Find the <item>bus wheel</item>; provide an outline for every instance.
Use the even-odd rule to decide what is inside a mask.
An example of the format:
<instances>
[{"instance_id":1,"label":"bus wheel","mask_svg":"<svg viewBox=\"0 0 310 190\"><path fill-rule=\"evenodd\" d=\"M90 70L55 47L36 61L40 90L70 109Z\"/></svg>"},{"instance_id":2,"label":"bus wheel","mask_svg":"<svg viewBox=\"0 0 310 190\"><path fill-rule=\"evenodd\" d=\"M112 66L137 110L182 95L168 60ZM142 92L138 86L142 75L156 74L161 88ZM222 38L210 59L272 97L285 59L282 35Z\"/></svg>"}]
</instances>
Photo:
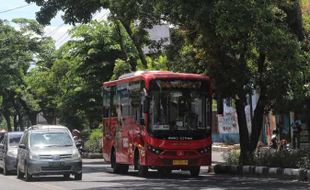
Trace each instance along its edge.
<instances>
[{"instance_id":1,"label":"bus wheel","mask_svg":"<svg viewBox=\"0 0 310 190\"><path fill-rule=\"evenodd\" d=\"M142 166L141 163L139 154L136 154L135 161L136 165L135 163L137 170L138 168L138 174L139 176L144 177L148 174L148 167L146 166Z\"/></svg>"},{"instance_id":2,"label":"bus wheel","mask_svg":"<svg viewBox=\"0 0 310 190\"><path fill-rule=\"evenodd\" d=\"M116 163L116 154L114 150L113 149L111 156L111 166L113 170L113 173L120 173L121 169L121 168L120 164Z\"/></svg>"},{"instance_id":3,"label":"bus wheel","mask_svg":"<svg viewBox=\"0 0 310 190\"><path fill-rule=\"evenodd\" d=\"M191 168L190 169L190 173L192 177L198 177L200 172L200 166L196 166Z\"/></svg>"}]
</instances>

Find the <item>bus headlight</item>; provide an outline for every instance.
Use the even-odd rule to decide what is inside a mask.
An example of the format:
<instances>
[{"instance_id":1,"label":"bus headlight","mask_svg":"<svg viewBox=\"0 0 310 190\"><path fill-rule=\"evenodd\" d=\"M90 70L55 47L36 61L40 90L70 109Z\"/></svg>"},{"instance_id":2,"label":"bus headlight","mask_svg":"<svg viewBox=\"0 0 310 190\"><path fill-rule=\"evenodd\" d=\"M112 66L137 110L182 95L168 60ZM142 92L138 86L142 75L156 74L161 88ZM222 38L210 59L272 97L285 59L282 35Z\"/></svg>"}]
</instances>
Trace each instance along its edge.
<instances>
[{"instance_id":1,"label":"bus headlight","mask_svg":"<svg viewBox=\"0 0 310 190\"><path fill-rule=\"evenodd\" d=\"M150 145L148 145L147 148L148 150L156 154L160 154L163 150L159 149L160 148L156 148Z\"/></svg>"},{"instance_id":2,"label":"bus headlight","mask_svg":"<svg viewBox=\"0 0 310 190\"><path fill-rule=\"evenodd\" d=\"M205 147L198 150L200 152L198 153L204 154L211 153L212 147L211 149L211 145L206 147Z\"/></svg>"}]
</instances>

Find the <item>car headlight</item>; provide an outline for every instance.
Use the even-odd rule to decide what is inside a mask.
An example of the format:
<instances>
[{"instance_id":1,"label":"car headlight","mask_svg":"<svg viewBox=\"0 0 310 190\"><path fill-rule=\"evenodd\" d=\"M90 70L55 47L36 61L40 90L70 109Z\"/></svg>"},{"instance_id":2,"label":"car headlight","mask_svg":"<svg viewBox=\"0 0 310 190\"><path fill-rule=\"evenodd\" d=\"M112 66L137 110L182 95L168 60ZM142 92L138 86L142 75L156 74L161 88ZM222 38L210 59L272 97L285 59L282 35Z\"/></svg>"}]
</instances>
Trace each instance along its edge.
<instances>
[{"instance_id":1,"label":"car headlight","mask_svg":"<svg viewBox=\"0 0 310 190\"><path fill-rule=\"evenodd\" d=\"M80 159L81 157L81 156L78 150L74 150L72 156L73 159Z\"/></svg>"},{"instance_id":2,"label":"car headlight","mask_svg":"<svg viewBox=\"0 0 310 190\"><path fill-rule=\"evenodd\" d=\"M8 156L11 157L15 157L16 159L17 155L17 150L13 149L9 149L7 153Z\"/></svg>"},{"instance_id":3,"label":"car headlight","mask_svg":"<svg viewBox=\"0 0 310 190\"><path fill-rule=\"evenodd\" d=\"M29 159L32 160L39 160L40 158L40 156L38 154L32 153L30 151L29 155Z\"/></svg>"}]
</instances>

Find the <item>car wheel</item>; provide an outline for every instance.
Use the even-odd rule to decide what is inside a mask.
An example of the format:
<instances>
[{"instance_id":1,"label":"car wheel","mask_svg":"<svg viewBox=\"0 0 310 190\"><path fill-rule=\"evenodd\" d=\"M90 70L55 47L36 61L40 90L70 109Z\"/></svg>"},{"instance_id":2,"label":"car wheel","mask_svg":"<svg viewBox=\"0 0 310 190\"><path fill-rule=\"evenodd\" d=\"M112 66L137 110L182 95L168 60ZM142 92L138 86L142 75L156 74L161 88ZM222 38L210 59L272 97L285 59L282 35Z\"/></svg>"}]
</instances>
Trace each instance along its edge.
<instances>
[{"instance_id":1,"label":"car wheel","mask_svg":"<svg viewBox=\"0 0 310 190\"><path fill-rule=\"evenodd\" d=\"M24 176L24 175L20 170L19 165L17 165L17 177L18 179L22 179ZM17 162L18 164L18 161Z\"/></svg>"},{"instance_id":2,"label":"car wheel","mask_svg":"<svg viewBox=\"0 0 310 190\"><path fill-rule=\"evenodd\" d=\"M64 178L65 180L69 180L70 178L70 174L64 174Z\"/></svg>"},{"instance_id":3,"label":"car wheel","mask_svg":"<svg viewBox=\"0 0 310 190\"><path fill-rule=\"evenodd\" d=\"M9 173L6 166L5 162L4 161L3 169L3 173L4 175L8 175Z\"/></svg>"},{"instance_id":4,"label":"car wheel","mask_svg":"<svg viewBox=\"0 0 310 190\"><path fill-rule=\"evenodd\" d=\"M75 180L82 180L82 173L76 173L75 176Z\"/></svg>"},{"instance_id":5,"label":"car wheel","mask_svg":"<svg viewBox=\"0 0 310 190\"><path fill-rule=\"evenodd\" d=\"M28 181L28 182L32 180L32 175L29 174L28 170L28 166L25 166L25 171L24 169L25 173L25 180Z\"/></svg>"}]
</instances>

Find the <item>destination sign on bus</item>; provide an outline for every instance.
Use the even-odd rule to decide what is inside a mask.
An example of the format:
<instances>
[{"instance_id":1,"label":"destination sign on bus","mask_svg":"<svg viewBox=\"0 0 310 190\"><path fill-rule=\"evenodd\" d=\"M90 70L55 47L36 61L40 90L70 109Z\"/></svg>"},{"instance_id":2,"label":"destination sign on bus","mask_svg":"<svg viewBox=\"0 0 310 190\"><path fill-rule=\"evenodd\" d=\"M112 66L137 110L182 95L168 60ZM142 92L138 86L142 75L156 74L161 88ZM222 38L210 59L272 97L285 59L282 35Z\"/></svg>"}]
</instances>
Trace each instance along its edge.
<instances>
[{"instance_id":1,"label":"destination sign on bus","mask_svg":"<svg viewBox=\"0 0 310 190\"><path fill-rule=\"evenodd\" d=\"M180 80L170 81L166 81L160 80L162 81L158 81L157 83L160 88L167 89L171 88L184 89L189 89L187 88L196 89L200 89L202 86L202 81L186 81Z\"/></svg>"}]
</instances>

